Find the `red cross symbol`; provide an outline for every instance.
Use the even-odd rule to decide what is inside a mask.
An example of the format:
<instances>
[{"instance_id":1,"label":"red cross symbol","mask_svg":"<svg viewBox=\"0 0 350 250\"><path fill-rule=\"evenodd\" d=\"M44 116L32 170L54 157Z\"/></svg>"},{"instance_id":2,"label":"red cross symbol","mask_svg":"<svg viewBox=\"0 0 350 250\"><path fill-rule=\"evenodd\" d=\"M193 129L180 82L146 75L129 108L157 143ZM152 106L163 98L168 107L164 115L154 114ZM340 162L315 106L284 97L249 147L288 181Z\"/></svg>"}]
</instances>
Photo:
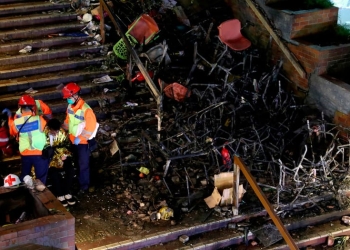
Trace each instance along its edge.
<instances>
[{"instance_id":1,"label":"red cross symbol","mask_svg":"<svg viewBox=\"0 0 350 250\"><path fill-rule=\"evenodd\" d=\"M10 187L11 185L12 187L12 182L15 181L16 181L16 179L11 177L12 176L8 176L8 177L5 181L5 183L8 183Z\"/></svg>"}]
</instances>

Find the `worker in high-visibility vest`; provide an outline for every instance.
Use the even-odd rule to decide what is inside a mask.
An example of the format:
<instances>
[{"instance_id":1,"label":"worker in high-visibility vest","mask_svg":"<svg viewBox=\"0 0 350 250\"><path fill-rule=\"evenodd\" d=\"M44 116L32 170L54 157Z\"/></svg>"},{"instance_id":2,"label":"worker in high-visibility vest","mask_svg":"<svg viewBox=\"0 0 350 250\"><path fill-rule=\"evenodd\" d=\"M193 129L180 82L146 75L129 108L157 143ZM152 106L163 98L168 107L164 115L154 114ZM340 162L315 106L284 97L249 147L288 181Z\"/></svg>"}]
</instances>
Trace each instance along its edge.
<instances>
[{"instance_id":1,"label":"worker in high-visibility vest","mask_svg":"<svg viewBox=\"0 0 350 250\"><path fill-rule=\"evenodd\" d=\"M46 182L49 164L48 159L43 158L42 151L46 142L46 136L44 132L46 124L46 121L43 117L36 114L36 102L31 96L27 95L21 97L19 101L20 111L20 117L16 116L13 117L11 113L7 108L2 111L7 114L9 119L10 136L11 135L18 138L19 144L19 149L21 156L21 160L22 166L20 178L22 182L24 176L32 174L31 173L32 166L34 166L35 174L36 178L40 180L44 185Z\"/></svg>"},{"instance_id":2,"label":"worker in high-visibility vest","mask_svg":"<svg viewBox=\"0 0 350 250\"><path fill-rule=\"evenodd\" d=\"M80 189L78 196L83 195L88 190L90 182L90 170L89 166L90 160L90 156L89 141L95 136L98 126L94 112L91 108L80 96L80 92L81 88L74 82L69 82L62 90L63 98L67 100L68 105L66 114L66 118L62 126L68 132L70 141L73 145L73 156L77 158L79 169L79 177Z\"/></svg>"}]
</instances>

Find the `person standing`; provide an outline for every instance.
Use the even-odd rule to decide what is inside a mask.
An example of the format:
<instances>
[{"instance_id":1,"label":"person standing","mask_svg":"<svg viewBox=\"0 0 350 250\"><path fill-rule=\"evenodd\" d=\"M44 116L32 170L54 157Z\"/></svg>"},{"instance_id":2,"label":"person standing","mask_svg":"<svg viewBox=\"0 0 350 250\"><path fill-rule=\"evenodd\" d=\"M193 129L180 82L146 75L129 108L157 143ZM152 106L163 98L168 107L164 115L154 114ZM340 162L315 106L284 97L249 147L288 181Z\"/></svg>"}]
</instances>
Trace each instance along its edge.
<instances>
[{"instance_id":1,"label":"person standing","mask_svg":"<svg viewBox=\"0 0 350 250\"><path fill-rule=\"evenodd\" d=\"M42 151L45 145L46 141L45 129L46 121L43 117L38 115L35 113L36 105L35 100L30 96L26 95L21 97L19 101L20 111L20 117L12 116L11 111L7 109L2 110L8 115L8 121L11 135L18 138L19 142L19 149L21 156L21 160L22 166L20 178L22 182L25 175L30 175L32 167L33 165L34 167L36 178L40 180L44 184L46 184L48 169L48 160L42 157Z\"/></svg>"},{"instance_id":2,"label":"person standing","mask_svg":"<svg viewBox=\"0 0 350 250\"><path fill-rule=\"evenodd\" d=\"M96 120L96 116L91 108L80 96L80 92L81 88L74 82L71 82L62 88L63 99L67 100L68 105L66 114L66 118L62 126L68 132L70 141L72 142L74 150L73 155L76 156L79 168L79 175L80 191L78 192L78 196L82 195L88 190L90 182L90 170L89 166L90 162L90 151L88 143L90 138L91 140L96 133L98 125Z\"/></svg>"}]
</instances>

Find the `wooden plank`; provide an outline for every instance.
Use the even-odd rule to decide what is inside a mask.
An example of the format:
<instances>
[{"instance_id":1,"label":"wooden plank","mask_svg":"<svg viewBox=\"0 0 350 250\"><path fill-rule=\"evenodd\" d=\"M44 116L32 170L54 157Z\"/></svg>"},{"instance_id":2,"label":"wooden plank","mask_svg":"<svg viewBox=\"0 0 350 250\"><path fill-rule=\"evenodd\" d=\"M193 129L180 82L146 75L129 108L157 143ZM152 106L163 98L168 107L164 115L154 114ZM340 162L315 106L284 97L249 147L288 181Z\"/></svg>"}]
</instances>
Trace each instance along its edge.
<instances>
[{"instance_id":1,"label":"wooden plank","mask_svg":"<svg viewBox=\"0 0 350 250\"><path fill-rule=\"evenodd\" d=\"M238 166L241 171L242 172L257 196L269 215L272 220L278 229L284 239L288 245L290 250L295 250L299 249L298 247L291 236L288 231L284 226L282 222L274 210L274 209L261 189L258 185L255 179L248 168L238 156L234 156L234 164Z\"/></svg>"},{"instance_id":2,"label":"wooden plank","mask_svg":"<svg viewBox=\"0 0 350 250\"><path fill-rule=\"evenodd\" d=\"M246 1L248 5L252 10L264 26L275 41L281 50L287 58L292 64L301 77L305 78L306 77L306 73L299 63L294 57L291 53L287 46L283 43L279 37L270 26L268 22L267 22L265 18L256 7L252 1L253 0L246 0Z\"/></svg>"}]
</instances>

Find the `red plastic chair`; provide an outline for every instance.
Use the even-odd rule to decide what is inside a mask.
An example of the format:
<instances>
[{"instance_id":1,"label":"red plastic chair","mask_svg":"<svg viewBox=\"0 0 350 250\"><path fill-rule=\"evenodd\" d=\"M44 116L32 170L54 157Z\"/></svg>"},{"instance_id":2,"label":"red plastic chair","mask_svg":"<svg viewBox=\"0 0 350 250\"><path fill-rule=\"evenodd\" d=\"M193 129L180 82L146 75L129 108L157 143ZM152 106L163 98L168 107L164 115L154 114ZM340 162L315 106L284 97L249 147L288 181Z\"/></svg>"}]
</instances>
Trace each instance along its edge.
<instances>
[{"instance_id":1,"label":"red plastic chair","mask_svg":"<svg viewBox=\"0 0 350 250\"><path fill-rule=\"evenodd\" d=\"M153 18L146 14L142 14L140 18L136 20L130 25L129 26L128 34L129 34L138 41L141 45L144 41L146 45L150 42L159 31L158 25L157 24Z\"/></svg>"},{"instance_id":2,"label":"red plastic chair","mask_svg":"<svg viewBox=\"0 0 350 250\"><path fill-rule=\"evenodd\" d=\"M221 41L223 43L233 50L236 51L241 51L246 49L250 47L251 46L251 42L241 34L240 29L241 31L241 24L239 20L237 19L233 19L225 21L218 26L219 34L219 38Z\"/></svg>"}]
</instances>

